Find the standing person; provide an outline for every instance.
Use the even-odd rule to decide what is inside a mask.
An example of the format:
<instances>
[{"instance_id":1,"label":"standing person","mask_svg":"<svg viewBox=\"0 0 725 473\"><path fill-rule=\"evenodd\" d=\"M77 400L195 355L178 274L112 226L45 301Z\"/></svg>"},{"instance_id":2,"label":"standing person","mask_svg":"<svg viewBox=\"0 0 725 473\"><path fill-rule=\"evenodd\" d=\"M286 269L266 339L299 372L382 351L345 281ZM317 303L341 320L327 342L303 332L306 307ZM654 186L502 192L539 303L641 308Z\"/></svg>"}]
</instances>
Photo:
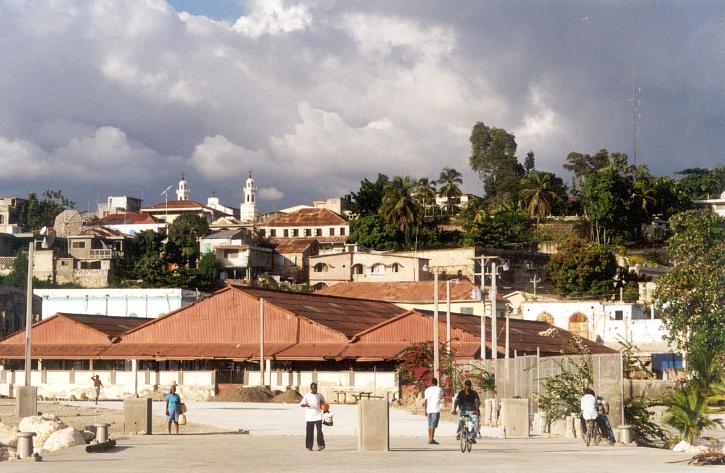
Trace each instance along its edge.
<instances>
[{"instance_id":1,"label":"standing person","mask_svg":"<svg viewBox=\"0 0 725 473\"><path fill-rule=\"evenodd\" d=\"M431 384L424 392L424 404L428 425L428 443L435 445L439 444L434 438L434 434L440 420L441 404L443 394L443 390L438 385L438 380L432 377Z\"/></svg>"},{"instance_id":2,"label":"standing person","mask_svg":"<svg viewBox=\"0 0 725 473\"><path fill-rule=\"evenodd\" d=\"M471 438L471 443L476 443L475 439L479 430L480 400L479 396L472 388L472 384L470 380L466 380L464 383L464 389L457 394L454 404L452 412L454 416L459 407L461 415L469 415L473 424L472 432L470 432ZM463 426L463 419L459 419L456 439L459 440L461 431Z\"/></svg>"},{"instance_id":3,"label":"standing person","mask_svg":"<svg viewBox=\"0 0 725 473\"><path fill-rule=\"evenodd\" d=\"M580 401L581 418L584 420L586 429L584 434L593 428L594 423L598 416L597 403L594 391L590 388L584 388L584 394Z\"/></svg>"},{"instance_id":4,"label":"standing person","mask_svg":"<svg viewBox=\"0 0 725 473\"><path fill-rule=\"evenodd\" d=\"M615 439L611 425L608 418L608 414L610 410L609 404L604 398L600 396L596 396L598 416L597 417L597 423L598 423L603 436L606 437L610 445L615 443Z\"/></svg>"},{"instance_id":5,"label":"standing person","mask_svg":"<svg viewBox=\"0 0 725 473\"><path fill-rule=\"evenodd\" d=\"M317 384L313 382L310 386L310 393L306 394L300 402L300 406L305 409L306 433L306 447L308 451L312 451L314 440L314 432L317 431L317 439L318 451L325 450L325 443L322 428L322 415L321 404L325 402L324 396L317 392Z\"/></svg>"},{"instance_id":6,"label":"standing person","mask_svg":"<svg viewBox=\"0 0 725 473\"><path fill-rule=\"evenodd\" d=\"M168 433L171 434L171 427L172 421L175 425L175 433L179 435L179 418L181 407L181 401L180 397L176 392L176 383L172 383L169 394L166 397L166 413L168 425Z\"/></svg>"},{"instance_id":7,"label":"standing person","mask_svg":"<svg viewBox=\"0 0 725 473\"><path fill-rule=\"evenodd\" d=\"M98 405L98 402L100 394L101 389L103 385L98 374L91 377L94 385L95 395L95 404Z\"/></svg>"}]
</instances>

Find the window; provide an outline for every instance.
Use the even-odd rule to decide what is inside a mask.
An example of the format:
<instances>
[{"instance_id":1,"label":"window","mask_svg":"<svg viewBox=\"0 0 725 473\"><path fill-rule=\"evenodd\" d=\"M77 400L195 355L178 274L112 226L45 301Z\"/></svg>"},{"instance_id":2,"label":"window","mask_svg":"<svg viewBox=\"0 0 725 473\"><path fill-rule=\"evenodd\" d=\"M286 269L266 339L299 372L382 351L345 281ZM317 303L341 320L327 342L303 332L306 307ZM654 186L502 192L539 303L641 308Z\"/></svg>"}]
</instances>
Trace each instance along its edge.
<instances>
[{"instance_id":1,"label":"window","mask_svg":"<svg viewBox=\"0 0 725 473\"><path fill-rule=\"evenodd\" d=\"M264 237L266 236L266 230L264 229L260 229L260 231L259 231L261 236Z\"/></svg>"},{"instance_id":2,"label":"window","mask_svg":"<svg viewBox=\"0 0 725 473\"><path fill-rule=\"evenodd\" d=\"M289 231L288 229L284 229L283 234L284 237L289 237Z\"/></svg>"},{"instance_id":3,"label":"window","mask_svg":"<svg viewBox=\"0 0 725 473\"><path fill-rule=\"evenodd\" d=\"M333 228L329 228L329 236L334 236L335 234L335 229Z\"/></svg>"},{"instance_id":4,"label":"window","mask_svg":"<svg viewBox=\"0 0 725 473\"><path fill-rule=\"evenodd\" d=\"M352 273L355 275L362 275L363 273L363 266L360 264L356 264L352 266Z\"/></svg>"},{"instance_id":5,"label":"window","mask_svg":"<svg viewBox=\"0 0 725 473\"><path fill-rule=\"evenodd\" d=\"M314 267L314 272L327 272L329 269L328 265L324 263L317 263Z\"/></svg>"},{"instance_id":6,"label":"window","mask_svg":"<svg viewBox=\"0 0 725 473\"><path fill-rule=\"evenodd\" d=\"M554 319L552 315L547 312L541 312L537 317L537 321L540 321L548 323L546 324L554 325Z\"/></svg>"},{"instance_id":7,"label":"window","mask_svg":"<svg viewBox=\"0 0 725 473\"><path fill-rule=\"evenodd\" d=\"M299 230L297 229L293 229L292 232L292 236L294 237L298 237L299 235Z\"/></svg>"},{"instance_id":8,"label":"window","mask_svg":"<svg viewBox=\"0 0 725 473\"><path fill-rule=\"evenodd\" d=\"M586 316L580 312L578 312L571 315L569 319L568 330L574 334L579 336L583 338L588 338L589 334L588 327L588 320Z\"/></svg>"},{"instance_id":9,"label":"window","mask_svg":"<svg viewBox=\"0 0 725 473\"><path fill-rule=\"evenodd\" d=\"M270 237L276 237L276 229L270 229Z\"/></svg>"},{"instance_id":10,"label":"window","mask_svg":"<svg viewBox=\"0 0 725 473\"><path fill-rule=\"evenodd\" d=\"M312 229L304 229L304 233L305 237L313 236L312 235Z\"/></svg>"},{"instance_id":11,"label":"window","mask_svg":"<svg viewBox=\"0 0 725 473\"><path fill-rule=\"evenodd\" d=\"M238 257L238 250L224 250L224 258L229 259Z\"/></svg>"},{"instance_id":12,"label":"window","mask_svg":"<svg viewBox=\"0 0 725 473\"><path fill-rule=\"evenodd\" d=\"M315 228L315 236L322 236L322 230L321 228L317 228L316 230Z\"/></svg>"},{"instance_id":13,"label":"window","mask_svg":"<svg viewBox=\"0 0 725 473\"><path fill-rule=\"evenodd\" d=\"M381 263L376 263L378 264L373 265L371 272L372 275L384 275L385 273L385 265Z\"/></svg>"},{"instance_id":14,"label":"window","mask_svg":"<svg viewBox=\"0 0 725 473\"><path fill-rule=\"evenodd\" d=\"M85 248L86 246L86 242L84 241L73 241L72 244L72 248Z\"/></svg>"},{"instance_id":15,"label":"window","mask_svg":"<svg viewBox=\"0 0 725 473\"><path fill-rule=\"evenodd\" d=\"M395 273L399 272L399 265L398 263L394 263L391 267L391 271Z\"/></svg>"},{"instance_id":16,"label":"window","mask_svg":"<svg viewBox=\"0 0 725 473\"><path fill-rule=\"evenodd\" d=\"M615 310L614 314L615 314L614 320L623 320L623 311L621 310Z\"/></svg>"},{"instance_id":17,"label":"window","mask_svg":"<svg viewBox=\"0 0 725 473\"><path fill-rule=\"evenodd\" d=\"M345 227L340 227L339 231L339 235L344 236L345 234Z\"/></svg>"}]
</instances>

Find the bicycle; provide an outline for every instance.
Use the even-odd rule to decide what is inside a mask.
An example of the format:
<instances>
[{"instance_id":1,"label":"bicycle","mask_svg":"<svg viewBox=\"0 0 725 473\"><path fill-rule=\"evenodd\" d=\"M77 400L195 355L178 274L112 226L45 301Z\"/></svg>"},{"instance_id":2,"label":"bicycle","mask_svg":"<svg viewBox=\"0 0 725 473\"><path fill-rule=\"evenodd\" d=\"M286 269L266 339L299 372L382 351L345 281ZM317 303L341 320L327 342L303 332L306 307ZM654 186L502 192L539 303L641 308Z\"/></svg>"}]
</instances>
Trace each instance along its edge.
<instances>
[{"instance_id":1,"label":"bicycle","mask_svg":"<svg viewBox=\"0 0 725 473\"><path fill-rule=\"evenodd\" d=\"M470 416L466 414L461 414L460 418L462 421L462 427L460 433L460 447L462 453L471 452L472 446L471 434L473 426L473 422Z\"/></svg>"},{"instance_id":2,"label":"bicycle","mask_svg":"<svg viewBox=\"0 0 725 473\"><path fill-rule=\"evenodd\" d=\"M602 439L602 433L599 424L596 420L586 420L586 433L584 436L584 440L587 447L589 447L592 443L592 441L595 446L599 445Z\"/></svg>"}]
</instances>

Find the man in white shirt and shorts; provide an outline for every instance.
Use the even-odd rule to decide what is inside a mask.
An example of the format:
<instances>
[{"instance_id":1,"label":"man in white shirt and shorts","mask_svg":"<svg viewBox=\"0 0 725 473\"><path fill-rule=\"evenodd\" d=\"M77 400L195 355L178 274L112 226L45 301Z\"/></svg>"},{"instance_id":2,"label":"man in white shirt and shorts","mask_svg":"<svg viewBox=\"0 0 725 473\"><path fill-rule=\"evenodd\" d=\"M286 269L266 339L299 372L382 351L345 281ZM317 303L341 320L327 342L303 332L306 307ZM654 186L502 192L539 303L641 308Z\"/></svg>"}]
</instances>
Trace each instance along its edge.
<instances>
[{"instance_id":1,"label":"man in white shirt and shorts","mask_svg":"<svg viewBox=\"0 0 725 473\"><path fill-rule=\"evenodd\" d=\"M438 385L438 380L432 377L431 386L424 391L424 405L427 417L428 425L428 444L437 445L438 443L434 438L434 434L439 422L441 409L441 404L443 396L443 390Z\"/></svg>"},{"instance_id":2,"label":"man in white shirt and shorts","mask_svg":"<svg viewBox=\"0 0 725 473\"><path fill-rule=\"evenodd\" d=\"M320 451L325 449L325 443L322 428L322 413L321 404L325 403L325 399L323 395L317 392L317 384L313 382L310 386L310 392L303 397L299 405L305 409L306 433L306 447L308 451L312 451L315 431L316 429L318 450Z\"/></svg>"}]
</instances>

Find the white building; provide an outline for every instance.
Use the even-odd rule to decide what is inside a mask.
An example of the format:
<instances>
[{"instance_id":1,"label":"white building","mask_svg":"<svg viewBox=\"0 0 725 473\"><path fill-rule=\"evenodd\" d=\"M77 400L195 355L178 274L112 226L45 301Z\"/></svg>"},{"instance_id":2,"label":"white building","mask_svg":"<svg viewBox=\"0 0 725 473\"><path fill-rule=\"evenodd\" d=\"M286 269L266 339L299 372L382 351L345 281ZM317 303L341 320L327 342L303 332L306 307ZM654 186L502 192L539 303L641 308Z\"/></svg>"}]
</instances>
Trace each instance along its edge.
<instances>
[{"instance_id":1,"label":"white building","mask_svg":"<svg viewBox=\"0 0 725 473\"><path fill-rule=\"evenodd\" d=\"M148 214L142 213L123 212L108 215L95 221L95 225L120 232L127 235L133 236L140 232L150 230L156 232L165 227L165 223Z\"/></svg>"},{"instance_id":2,"label":"white building","mask_svg":"<svg viewBox=\"0 0 725 473\"><path fill-rule=\"evenodd\" d=\"M189 189L188 182L184 179L184 175L182 173L182 177L178 184L178 187L176 191L177 199L181 201L189 200Z\"/></svg>"},{"instance_id":3,"label":"white building","mask_svg":"<svg viewBox=\"0 0 725 473\"><path fill-rule=\"evenodd\" d=\"M59 313L155 318L194 302L207 294L177 288L159 289L38 289L34 290L34 294L42 299L42 319L47 318Z\"/></svg>"},{"instance_id":4,"label":"white building","mask_svg":"<svg viewBox=\"0 0 725 473\"><path fill-rule=\"evenodd\" d=\"M240 222L255 222L257 217L257 206L256 197L257 187L253 178L252 178L251 171L243 189L244 199L240 207Z\"/></svg>"},{"instance_id":5,"label":"white building","mask_svg":"<svg viewBox=\"0 0 725 473\"><path fill-rule=\"evenodd\" d=\"M521 314L524 319L544 321L588 339L601 342L613 348L620 348L619 341L624 340L636 345L642 353L670 353L669 345L663 339L667 332L662 320L656 317L653 309L647 310L644 306L634 303L609 303L592 300L581 301L526 301L521 303Z\"/></svg>"},{"instance_id":6,"label":"white building","mask_svg":"<svg viewBox=\"0 0 725 473\"><path fill-rule=\"evenodd\" d=\"M214 253L219 267L219 279L224 280L230 279L241 280L250 280L256 276L272 269L272 249L257 247L254 243L249 230L236 228L217 231L201 239L200 244L201 254Z\"/></svg>"},{"instance_id":7,"label":"white building","mask_svg":"<svg viewBox=\"0 0 725 473\"><path fill-rule=\"evenodd\" d=\"M142 199L137 198L123 195L125 196L109 196L107 199L107 203L99 203L97 206L97 211L96 216L99 218L103 218L109 215L123 212L136 213L140 211Z\"/></svg>"},{"instance_id":8,"label":"white building","mask_svg":"<svg viewBox=\"0 0 725 473\"><path fill-rule=\"evenodd\" d=\"M721 217L725 217L725 191L723 191L718 198L711 199L695 200L694 203L701 205L699 206L709 207Z\"/></svg>"},{"instance_id":9,"label":"white building","mask_svg":"<svg viewBox=\"0 0 725 473\"><path fill-rule=\"evenodd\" d=\"M207 207L211 208L223 213L228 217L238 217L238 213L237 210L221 203L219 197L213 194L212 196L207 198Z\"/></svg>"}]
</instances>

